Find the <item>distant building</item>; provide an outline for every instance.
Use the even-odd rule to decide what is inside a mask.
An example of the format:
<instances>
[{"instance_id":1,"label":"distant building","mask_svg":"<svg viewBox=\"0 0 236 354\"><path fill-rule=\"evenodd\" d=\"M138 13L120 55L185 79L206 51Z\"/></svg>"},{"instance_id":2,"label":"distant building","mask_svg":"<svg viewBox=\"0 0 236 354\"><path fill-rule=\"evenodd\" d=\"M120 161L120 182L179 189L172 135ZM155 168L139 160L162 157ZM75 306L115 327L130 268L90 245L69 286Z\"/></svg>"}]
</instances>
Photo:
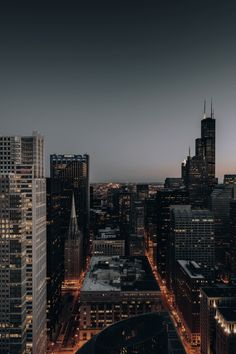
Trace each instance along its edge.
<instances>
[{"instance_id":1,"label":"distant building","mask_svg":"<svg viewBox=\"0 0 236 354\"><path fill-rule=\"evenodd\" d=\"M137 184L136 189L137 195L137 199L141 201L143 201L149 197L149 185L147 184Z\"/></svg>"},{"instance_id":2,"label":"distant building","mask_svg":"<svg viewBox=\"0 0 236 354\"><path fill-rule=\"evenodd\" d=\"M236 184L236 174L225 174L224 177L224 184L229 185L227 184L234 185Z\"/></svg>"},{"instance_id":3,"label":"distant building","mask_svg":"<svg viewBox=\"0 0 236 354\"><path fill-rule=\"evenodd\" d=\"M120 230L119 227L114 228L108 227L106 227L106 228L98 230L98 235L96 235L92 243L92 254L95 256L124 256L125 254L125 242L124 237L120 234Z\"/></svg>"},{"instance_id":4,"label":"distant building","mask_svg":"<svg viewBox=\"0 0 236 354\"><path fill-rule=\"evenodd\" d=\"M144 236L137 234L131 234L129 238L129 252L130 256L145 256L145 245Z\"/></svg>"},{"instance_id":5,"label":"distant building","mask_svg":"<svg viewBox=\"0 0 236 354\"><path fill-rule=\"evenodd\" d=\"M177 260L176 265L176 278L174 290L176 303L177 306L185 327L189 341L190 341L191 345L196 346L200 344L200 288L207 285L207 281L201 273L201 269L197 263L193 261Z\"/></svg>"},{"instance_id":6,"label":"distant building","mask_svg":"<svg viewBox=\"0 0 236 354\"><path fill-rule=\"evenodd\" d=\"M197 207L208 207L208 199L213 188L216 183L217 185L217 180L215 177L215 122L213 109L211 104L211 111L210 116L207 117L206 112L206 103L204 103L204 109L203 118L201 121L201 138L197 138L195 141L195 156L191 157L189 153L187 160L182 163L182 177L184 180L185 185L188 190L191 204Z\"/></svg>"},{"instance_id":7,"label":"distant building","mask_svg":"<svg viewBox=\"0 0 236 354\"><path fill-rule=\"evenodd\" d=\"M184 187L184 183L182 178L178 178L170 177L165 179L164 188L171 189L180 189L180 188Z\"/></svg>"},{"instance_id":8,"label":"distant building","mask_svg":"<svg viewBox=\"0 0 236 354\"><path fill-rule=\"evenodd\" d=\"M138 315L128 319L119 322L110 326L102 331L82 347L76 354L113 354L128 353L126 354L140 353L157 354L155 353L166 354L184 354L185 352L177 335L173 325L167 313L158 314L156 313L150 313L148 314Z\"/></svg>"},{"instance_id":9,"label":"distant building","mask_svg":"<svg viewBox=\"0 0 236 354\"><path fill-rule=\"evenodd\" d=\"M151 197L145 200L144 209L144 216L145 234L144 232L145 240L145 246L150 258L155 266L157 263L157 202L155 197Z\"/></svg>"},{"instance_id":10,"label":"distant building","mask_svg":"<svg viewBox=\"0 0 236 354\"><path fill-rule=\"evenodd\" d=\"M80 341L86 341L101 330L106 327L118 321L128 318L132 316L149 312L161 311L161 293L146 257L124 257L114 256L112 257L92 257L90 268L86 275L80 294Z\"/></svg>"},{"instance_id":11,"label":"distant building","mask_svg":"<svg viewBox=\"0 0 236 354\"><path fill-rule=\"evenodd\" d=\"M226 306L232 306L235 310L236 302L236 287L226 286L218 286L213 287L202 288L200 291L200 322L201 344L201 354L211 354L216 352L216 324L215 320L216 312L217 307Z\"/></svg>"},{"instance_id":12,"label":"distant building","mask_svg":"<svg viewBox=\"0 0 236 354\"><path fill-rule=\"evenodd\" d=\"M133 201L132 210L132 232L137 234L143 237L144 235L144 202L142 201Z\"/></svg>"}]
</instances>

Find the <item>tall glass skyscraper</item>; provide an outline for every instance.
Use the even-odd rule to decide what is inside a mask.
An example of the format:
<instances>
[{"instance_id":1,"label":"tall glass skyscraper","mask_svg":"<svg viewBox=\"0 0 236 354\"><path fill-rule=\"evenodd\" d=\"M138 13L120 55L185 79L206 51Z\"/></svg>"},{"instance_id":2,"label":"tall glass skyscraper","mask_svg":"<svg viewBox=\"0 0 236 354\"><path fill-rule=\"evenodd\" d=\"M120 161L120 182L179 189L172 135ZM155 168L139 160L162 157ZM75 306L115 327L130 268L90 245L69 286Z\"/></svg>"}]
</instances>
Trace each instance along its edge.
<instances>
[{"instance_id":1,"label":"tall glass skyscraper","mask_svg":"<svg viewBox=\"0 0 236 354\"><path fill-rule=\"evenodd\" d=\"M0 270L0 316L1 320L0 333L0 353L23 353L44 354L46 350L46 182L44 176L44 138L35 131L32 136L22 137L14 136L0 137L0 187L1 191L0 206L0 225L1 229L0 248L1 257Z\"/></svg>"}]
</instances>

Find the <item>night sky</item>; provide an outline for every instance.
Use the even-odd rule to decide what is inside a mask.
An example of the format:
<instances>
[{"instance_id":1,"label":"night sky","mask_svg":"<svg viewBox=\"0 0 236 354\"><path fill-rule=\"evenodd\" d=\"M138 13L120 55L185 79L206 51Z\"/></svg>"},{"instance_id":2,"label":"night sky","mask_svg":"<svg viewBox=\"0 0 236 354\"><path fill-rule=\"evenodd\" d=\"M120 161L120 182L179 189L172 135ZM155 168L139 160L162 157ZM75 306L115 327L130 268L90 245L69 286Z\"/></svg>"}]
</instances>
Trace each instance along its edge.
<instances>
[{"instance_id":1,"label":"night sky","mask_svg":"<svg viewBox=\"0 0 236 354\"><path fill-rule=\"evenodd\" d=\"M200 122L202 115L204 98L208 99L208 111L211 98L213 99L217 129L217 176L222 177L224 173L236 173L236 1L199 0L177 1L120 0L100 1L22 1L0 0L0 135L30 135L33 129L39 131L45 136L47 167L50 153L88 153L91 157L91 181L159 181L167 177L180 175L180 163L187 156L189 145L194 151L194 139L200 136Z\"/></svg>"}]
</instances>

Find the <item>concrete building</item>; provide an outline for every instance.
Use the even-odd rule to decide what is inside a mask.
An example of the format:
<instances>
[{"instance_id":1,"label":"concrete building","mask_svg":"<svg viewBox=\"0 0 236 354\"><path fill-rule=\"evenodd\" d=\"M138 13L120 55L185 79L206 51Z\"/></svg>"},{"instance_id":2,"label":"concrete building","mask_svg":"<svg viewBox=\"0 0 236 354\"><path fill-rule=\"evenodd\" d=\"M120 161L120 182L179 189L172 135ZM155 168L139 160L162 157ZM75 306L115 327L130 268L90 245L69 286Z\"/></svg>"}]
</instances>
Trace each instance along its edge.
<instances>
[{"instance_id":1,"label":"concrete building","mask_svg":"<svg viewBox=\"0 0 236 354\"><path fill-rule=\"evenodd\" d=\"M215 318L216 322L216 354L232 354L236 353L236 308L234 307L218 307L216 310L216 314Z\"/></svg>"},{"instance_id":2,"label":"concrete building","mask_svg":"<svg viewBox=\"0 0 236 354\"><path fill-rule=\"evenodd\" d=\"M170 285L172 288L175 277L176 279L175 268L176 262L178 259L191 260L197 262L201 268L201 272L207 279L211 279L213 275L215 263L214 222L213 216L209 210L192 210L190 205L184 206L171 206L171 226L169 244L169 253L170 264L169 273Z\"/></svg>"},{"instance_id":3,"label":"concrete building","mask_svg":"<svg viewBox=\"0 0 236 354\"><path fill-rule=\"evenodd\" d=\"M124 256L125 254L125 240L120 233L120 231L119 227L114 228L110 227L106 227L106 228L98 230L98 235L96 235L93 241L92 246L92 254L95 256Z\"/></svg>"},{"instance_id":4,"label":"concrete building","mask_svg":"<svg viewBox=\"0 0 236 354\"><path fill-rule=\"evenodd\" d=\"M197 263L193 261L177 260L176 265L176 278L174 290L176 303L181 317L184 324L189 342L194 346L198 346L200 343L200 288L206 286L207 286L207 281L201 273L201 269Z\"/></svg>"},{"instance_id":5,"label":"concrete building","mask_svg":"<svg viewBox=\"0 0 236 354\"><path fill-rule=\"evenodd\" d=\"M76 354L117 354L124 353L131 354L136 353L161 354L184 354L185 352L180 341L168 314L164 312L160 314L156 313L152 313L135 316L112 325L102 331L83 346Z\"/></svg>"},{"instance_id":6,"label":"concrete building","mask_svg":"<svg viewBox=\"0 0 236 354\"><path fill-rule=\"evenodd\" d=\"M201 354L211 354L216 352L216 321L215 317L216 315L216 311L218 307L226 306L235 307L236 301L236 287L226 286L216 286L212 287L202 288L200 291L200 322L201 344Z\"/></svg>"},{"instance_id":7,"label":"concrete building","mask_svg":"<svg viewBox=\"0 0 236 354\"><path fill-rule=\"evenodd\" d=\"M5 312L5 319L0 329L5 334L0 337L0 349L4 352L11 351L11 342L21 341L27 346L18 353L31 353L44 354L46 350L46 182L44 176L44 141L42 136L35 132L32 136L22 137L11 136L7 137L0 137L0 172L2 200L6 200L7 204L1 204L1 223L6 226L1 228L1 252L7 248L16 255L3 257L5 264L1 270L2 277L1 286L0 302ZM18 322L18 330L26 331L26 343L25 334L10 333L15 320ZM9 280L10 274L14 268L15 272L11 279L15 283L14 291L10 291L11 281L4 283L4 278ZM22 317L17 313L22 311ZM22 236L22 244L19 242ZM9 341L11 334L13 339ZM22 297L20 300L20 292Z\"/></svg>"},{"instance_id":8,"label":"concrete building","mask_svg":"<svg viewBox=\"0 0 236 354\"><path fill-rule=\"evenodd\" d=\"M85 342L104 328L118 321L128 318L132 316L149 312L161 311L161 294L146 257L124 257L115 256L111 257L92 257L90 268L85 278L80 294L80 340Z\"/></svg>"}]
</instances>

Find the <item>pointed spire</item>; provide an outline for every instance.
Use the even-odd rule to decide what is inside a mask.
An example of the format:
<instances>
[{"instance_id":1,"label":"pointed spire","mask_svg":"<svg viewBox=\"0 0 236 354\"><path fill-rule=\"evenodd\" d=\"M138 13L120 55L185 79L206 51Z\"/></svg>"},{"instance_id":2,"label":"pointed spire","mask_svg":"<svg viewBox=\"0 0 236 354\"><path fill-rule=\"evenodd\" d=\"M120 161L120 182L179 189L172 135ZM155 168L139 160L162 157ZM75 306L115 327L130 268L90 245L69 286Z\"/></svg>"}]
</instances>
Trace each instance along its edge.
<instances>
[{"instance_id":1,"label":"pointed spire","mask_svg":"<svg viewBox=\"0 0 236 354\"><path fill-rule=\"evenodd\" d=\"M72 199L71 214L71 219L72 219L76 218L76 214L75 203L74 193L73 192Z\"/></svg>"},{"instance_id":2,"label":"pointed spire","mask_svg":"<svg viewBox=\"0 0 236 354\"><path fill-rule=\"evenodd\" d=\"M206 116L206 98L204 101L204 108L203 117L205 120Z\"/></svg>"},{"instance_id":3,"label":"pointed spire","mask_svg":"<svg viewBox=\"0 0 236 354\"><path fill-rule=\"evenodd\" d=\"M214 111L213 107L212 98L211 100L211 118L214 118Z\"/></svg>"},{"instance_id":4,"label":"pointed spire","mask_svg":"<svg viewBox=\"0 0 236 354\"><path fill-rule=\"evenodd\" d=\"M75 202L74 193L72 195L72 200L71 213L69 226L68 233L68 239L74 239L78 237L79 233L79 231L77 219L75 206Z\"/></svg>"},{"instance_id":5,"label":"pointed spire","mask_svg":"<svg viewBox=\"0 0 236 354\"><path fill-rule=\"evenodd\" d=\"M211 118L214 118L214 114L213 105L212 98L211 100Z\"/></svg>"}]
</instances>

